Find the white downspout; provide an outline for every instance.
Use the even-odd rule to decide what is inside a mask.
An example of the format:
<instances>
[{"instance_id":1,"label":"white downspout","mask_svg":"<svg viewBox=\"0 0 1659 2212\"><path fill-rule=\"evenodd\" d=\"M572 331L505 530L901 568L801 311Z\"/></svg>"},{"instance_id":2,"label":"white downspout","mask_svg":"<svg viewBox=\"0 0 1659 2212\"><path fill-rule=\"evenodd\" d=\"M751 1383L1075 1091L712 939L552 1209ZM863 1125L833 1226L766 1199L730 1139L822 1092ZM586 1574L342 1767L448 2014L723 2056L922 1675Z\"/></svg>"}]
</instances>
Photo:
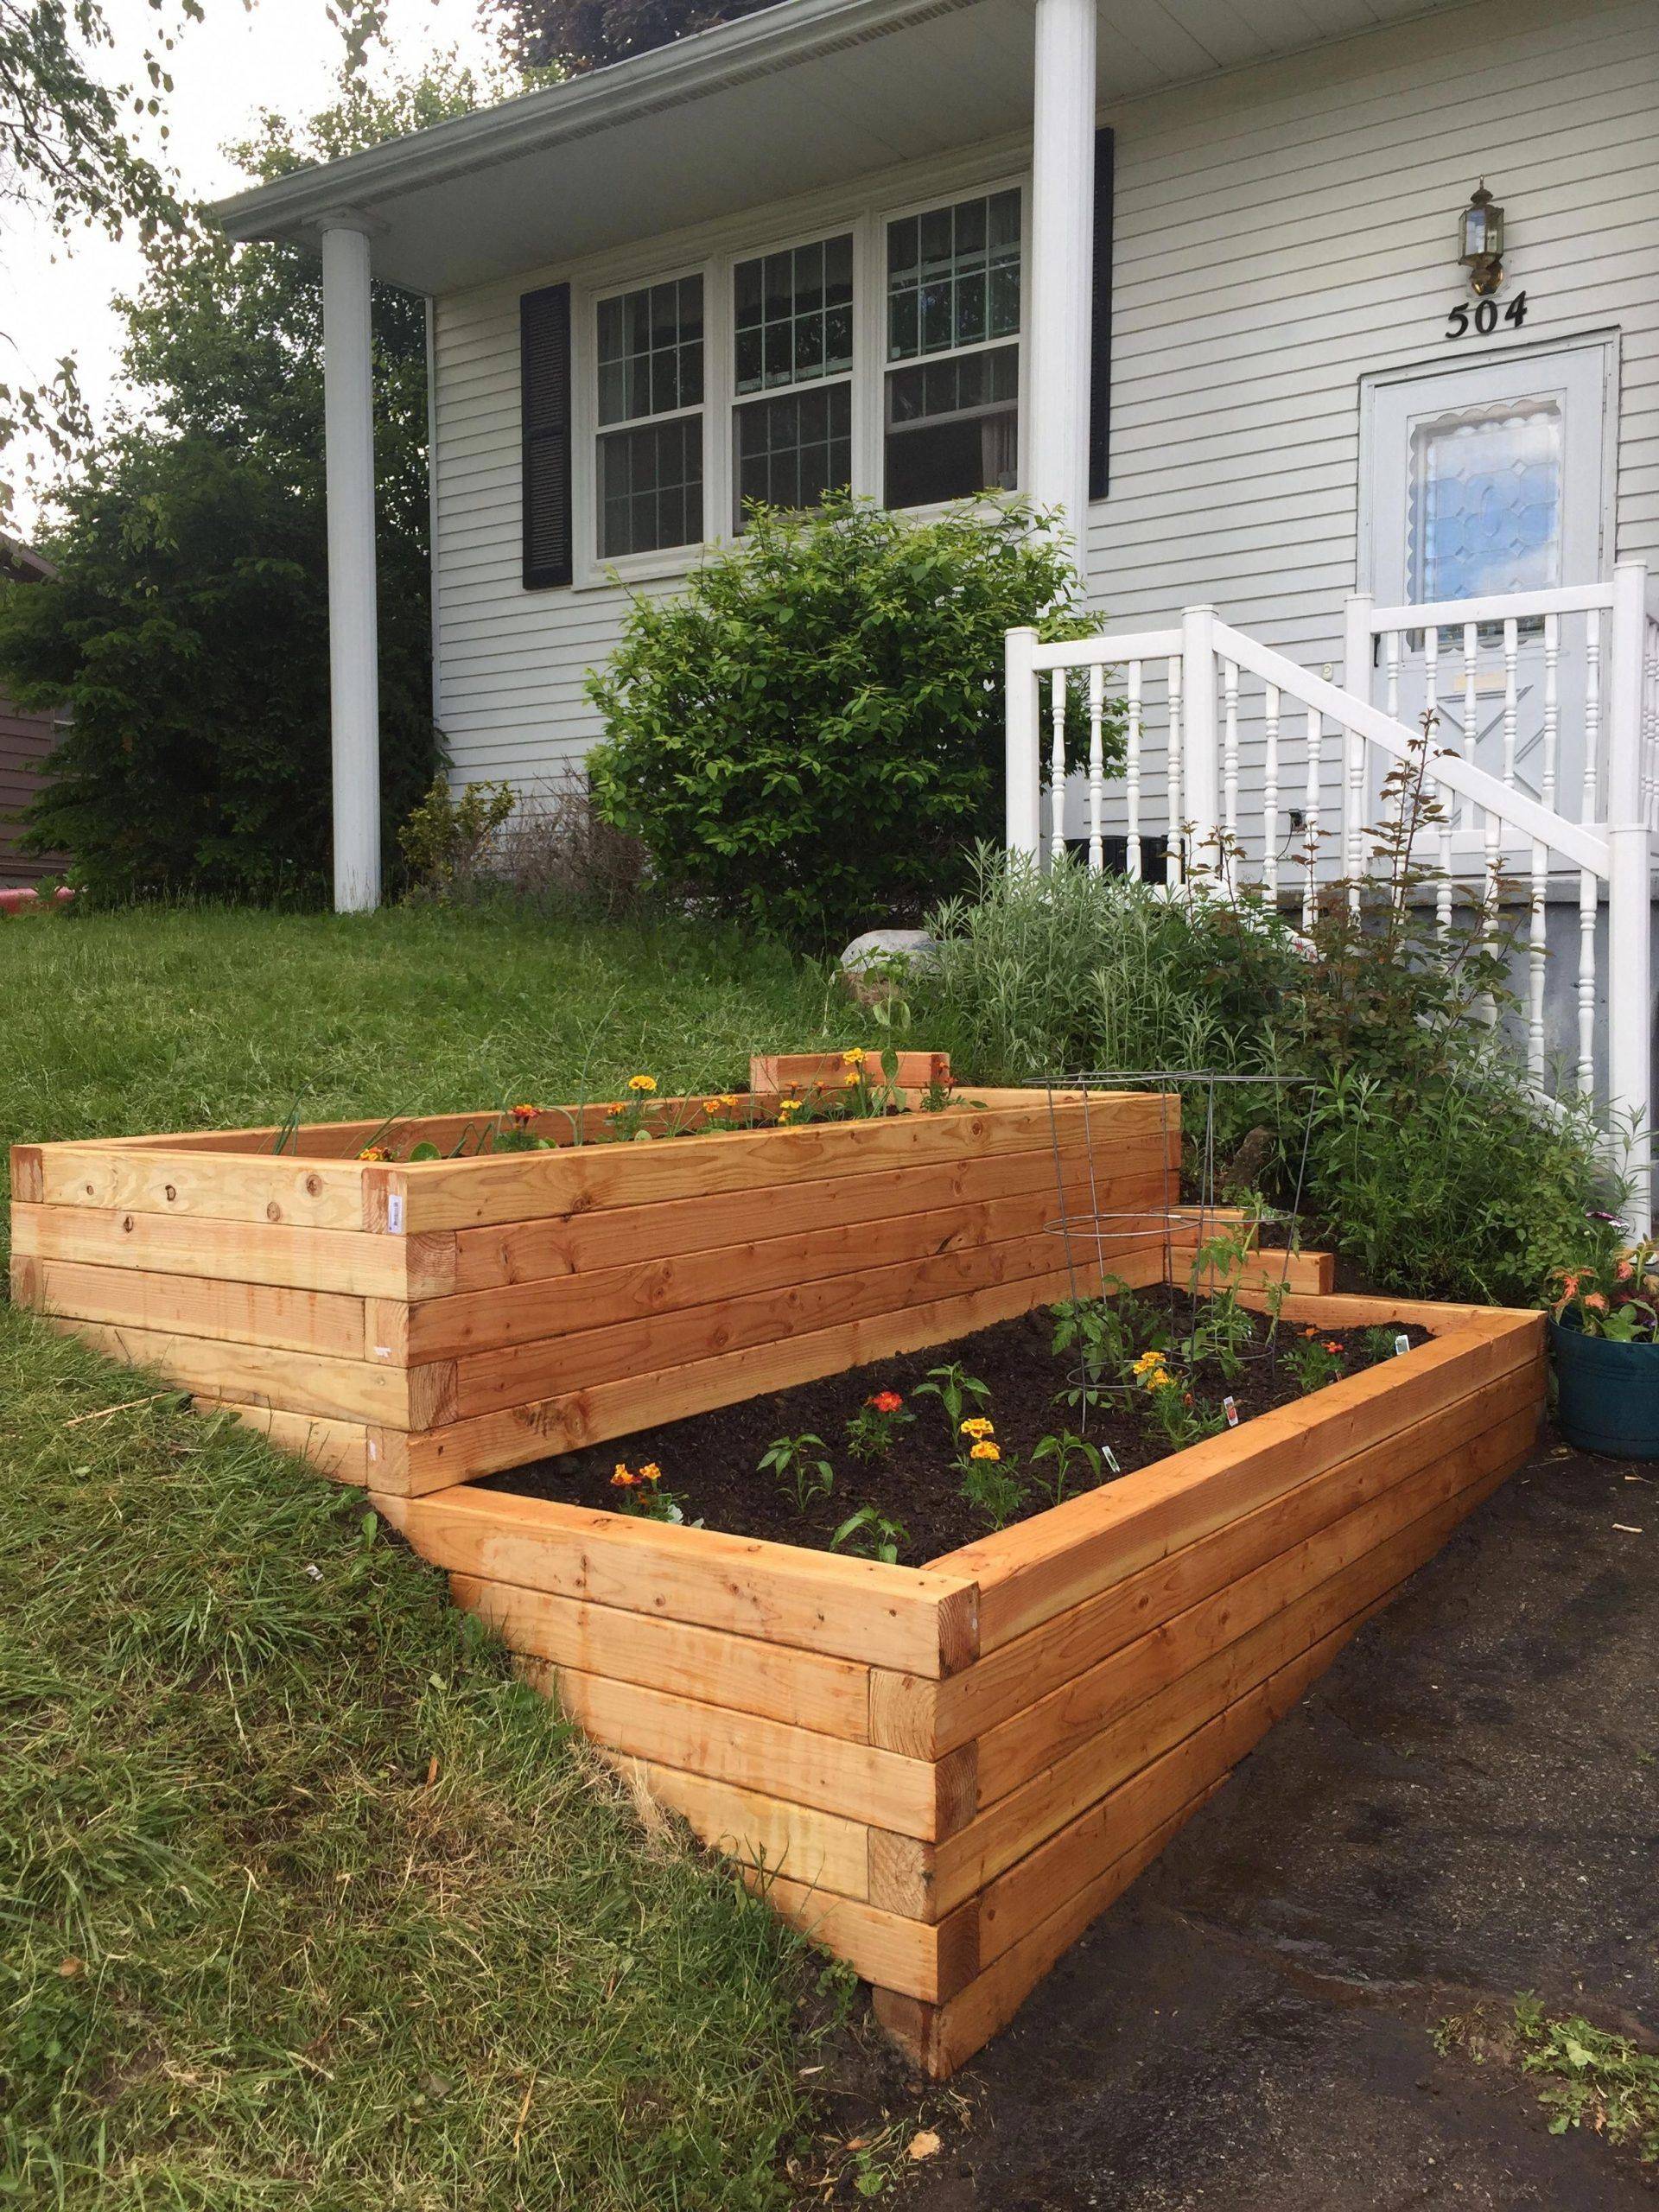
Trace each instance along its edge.
<instances>
[{"instance_id":1,"label":"white downspout","mask_svg":"<svg viewBox=\"0 0 1659 2212\"><path fill-rule=\"evenodd\" d=\"M346 218L331 218L321 232L332 738L334 907L341 912L373 910L379 902L381 884L378 644L369 239L365 226Z\"/></svg>"},{"instance_id":2,"label":"white downspout","mask_svg":"<svg viewBox=\"0 0 1659 2212\"><path fill-rule=\"evenodd\" d=\"M1030 454L1025 482L1035 505L1062 510L1064 530L1079 570L1086 575L1096 103L1096 0L1036 0L1033 187L1027 421Z\"/></svg>"}]
</instances>

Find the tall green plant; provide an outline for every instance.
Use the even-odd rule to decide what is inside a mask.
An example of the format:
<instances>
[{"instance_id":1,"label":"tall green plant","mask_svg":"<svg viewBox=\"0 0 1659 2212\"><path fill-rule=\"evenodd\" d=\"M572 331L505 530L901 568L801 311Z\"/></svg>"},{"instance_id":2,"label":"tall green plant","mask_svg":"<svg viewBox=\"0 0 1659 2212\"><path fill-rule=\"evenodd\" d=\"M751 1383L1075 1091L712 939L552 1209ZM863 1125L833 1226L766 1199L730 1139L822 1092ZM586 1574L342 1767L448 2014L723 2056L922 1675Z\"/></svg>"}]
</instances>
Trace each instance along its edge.
<instances>
[{"instance_id":1,"label":"tall green plant","mask_svg":"<svg viewBox=\"0 0 1659 2212\"><path fill-rule=\"evenodd\" d=\"M89 883L115 897L187 892L234 898L308 897L327 880L330 830L327 578L320 276L315 260L293 245L232 246L218 232L194 225L152 240L143 288L125 303L124 366L135 395L130 418L79 465L56 495L63 522L46 540L60 573L54 581L0 594L0 683L31 706L65 710L67 730L29 820L36 846L69 849ZM439 750L430 709L424 310L415 296L377 285L373 302L383 804L391 833L430 783ZM427 78L381 92L349 72L334 105L297 127L268 117L241 160L261 180L431 123L474 105L480 90L469 75L438 66Z\"/></svg>"},{"instance_id":2,"label":"tall green plant","mask_svg":"<svg viewBox=\"0 0 1659 2212\"><path fill-rule=\"evenodd\" d=\"M1020 503L973 502L923 523L842 494L807 515L753 508L741 541L704 562L677 597L636 600L614 658L588 684L607 736L588 758L596 803L608 821L644 842L664 880L803 941L820 943L882 918L918 918L924 906L968 880L971 845L993 832L1001 809L1002 636L1008 626L1035 623L1052 638L1088 634L1097 624L1080 611L1080 583L1055 536Z\"/></svg>"}]
</instances>

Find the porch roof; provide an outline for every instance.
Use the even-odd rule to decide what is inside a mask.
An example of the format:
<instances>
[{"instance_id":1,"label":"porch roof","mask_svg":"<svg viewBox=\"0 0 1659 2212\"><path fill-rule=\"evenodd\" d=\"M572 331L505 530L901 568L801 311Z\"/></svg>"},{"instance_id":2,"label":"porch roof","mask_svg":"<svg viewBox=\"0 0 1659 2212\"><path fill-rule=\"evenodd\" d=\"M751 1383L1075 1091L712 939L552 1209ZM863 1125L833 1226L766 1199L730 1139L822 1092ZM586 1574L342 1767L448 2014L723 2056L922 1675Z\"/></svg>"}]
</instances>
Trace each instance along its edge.
<instances>
[{"instance_id":1,"label":"porch roof","mask_svg":"<svg viewBox=\"0 0 1659 2212\"><path fill-rule=\"evenodd\" d=\"M225 200L214 211L232 238L314 239L330 220L358 218L369 232L377 276L434 295L590 253L1030 128L1035 0L781 0L779 5L594 72ZM1310 47L1461 0L1098 0L1097 95L1103 105Z\"/></svg>"}]
</instances>

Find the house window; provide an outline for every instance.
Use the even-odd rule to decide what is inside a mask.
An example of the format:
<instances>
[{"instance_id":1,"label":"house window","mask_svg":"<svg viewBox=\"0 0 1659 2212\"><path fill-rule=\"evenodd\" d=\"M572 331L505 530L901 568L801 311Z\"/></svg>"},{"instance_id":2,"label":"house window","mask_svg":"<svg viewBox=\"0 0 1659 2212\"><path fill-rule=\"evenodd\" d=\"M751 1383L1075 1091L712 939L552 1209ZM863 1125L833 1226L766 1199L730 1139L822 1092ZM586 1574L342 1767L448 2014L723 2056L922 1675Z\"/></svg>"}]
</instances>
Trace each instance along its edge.
<instances>
[{"instance_id":1,"label":"house window","mask_svg":"<svg viewBox=\"0 0 1659 2212\"><path fill-rule=\"evenodd\" d=\"M1010 188L891 222L887 226L887 351L884 416L886 502L890 507L907 507L1017 486L1020 290L1020 195Z\"/></svg>"},{"instance_id":2,"label":"house window","mask_svg":"<svg viewBox=\"0 0 1659 2212\"><path fill-rule=\"evenodd\" d=\"M606 559L696 543L702 537L703 297L702 276L690 276L600 301L597 328L599 551Z\"/></svg>"},{"instance_id":3,"label":"house window","mask_svg":"<svg viewBox=\"0 0 1659 2212\"><path fill-rule=\"evenodd\" d=\"M853 359L853 238L846 234L739 263L734 270L734 528L741 532L748 501L795 510L817 506L828 489L846 485L851 477L851 373Z\"/></svg>"}]
</instances>

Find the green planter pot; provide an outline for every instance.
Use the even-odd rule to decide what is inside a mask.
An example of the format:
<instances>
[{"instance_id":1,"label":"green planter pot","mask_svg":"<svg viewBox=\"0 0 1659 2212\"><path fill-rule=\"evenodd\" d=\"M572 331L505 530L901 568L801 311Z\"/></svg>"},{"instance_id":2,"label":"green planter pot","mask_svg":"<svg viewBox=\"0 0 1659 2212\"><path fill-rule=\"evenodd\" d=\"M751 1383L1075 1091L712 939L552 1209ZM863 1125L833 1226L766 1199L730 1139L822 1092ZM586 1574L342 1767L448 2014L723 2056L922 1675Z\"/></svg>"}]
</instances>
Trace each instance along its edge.
<instances>
[{"instance_id":1,"label":"green planter pot","mask_svg":"<svg viewBox=\"0 0 1659 2212\"><path fill-rule=\"evenodd\" d=\"M1558 1421L1563 1437L1575 1447L1622 1459L1659 1459L1659 1343L1626 1343L1586 1335L1580 1327L1551 1319L1548 1329L1559 1389Z\"/></svg>"}]
</instances>

